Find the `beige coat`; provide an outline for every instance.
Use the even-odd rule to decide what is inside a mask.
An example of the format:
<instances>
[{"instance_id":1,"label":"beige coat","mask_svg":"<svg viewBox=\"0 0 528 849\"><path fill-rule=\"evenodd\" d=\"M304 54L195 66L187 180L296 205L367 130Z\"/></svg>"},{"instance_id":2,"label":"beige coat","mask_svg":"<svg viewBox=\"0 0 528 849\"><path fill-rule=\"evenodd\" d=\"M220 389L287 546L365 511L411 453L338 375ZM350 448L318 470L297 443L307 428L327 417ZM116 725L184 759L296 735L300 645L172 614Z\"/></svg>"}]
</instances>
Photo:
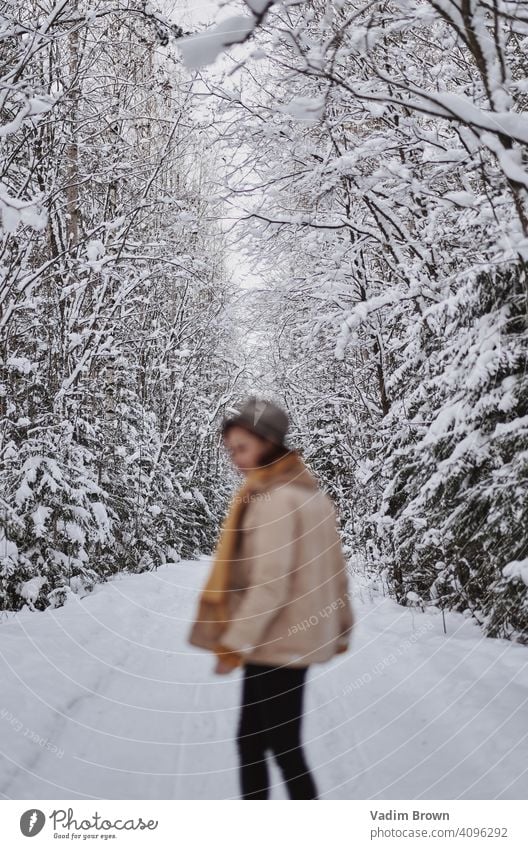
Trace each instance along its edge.
<instances>
[{"instance_id":1,"label":"beige coat","mask_svg":"<svg viewBox=\"0 0 528 849\"><path fill-rule=\"evenodd\" d=\"M253 494L244 513L237 558L231 566L229 592L230 624L220 637L222 645L243 655L244 661L272 665L301 666L329 661L339 650L347 647L355 620L351 604L349 585L333 501L321 489L311 490L292 481L275 481L266 491Z\"/></svg>"}]
</instances>

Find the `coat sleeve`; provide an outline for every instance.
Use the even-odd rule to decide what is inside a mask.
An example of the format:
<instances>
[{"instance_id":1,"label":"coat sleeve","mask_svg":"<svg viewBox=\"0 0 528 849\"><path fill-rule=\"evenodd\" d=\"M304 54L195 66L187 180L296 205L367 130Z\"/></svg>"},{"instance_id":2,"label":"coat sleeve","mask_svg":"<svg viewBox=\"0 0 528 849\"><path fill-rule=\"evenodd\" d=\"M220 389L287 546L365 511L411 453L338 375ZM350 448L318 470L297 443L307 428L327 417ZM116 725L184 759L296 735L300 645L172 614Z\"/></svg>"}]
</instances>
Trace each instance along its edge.
<instances>
[{"instance_id":1,"label":"coat sleeve","mask_svg":"<svg viewBox=\"0 0 528 849\"><path fill-rule=\"evenodd\" d=\"M268 625L277 614L279 607L289 600L290 574L295 562L296 538L297 523L294 510L283 492L271 490L268 498L262 500L254 512L256 525L252 531L253 539L251 544L252 556L248 566L250 574L250 582L236 611L235 617L221 637L221 644L229 649L248 654L259 645Z\"/></svg>"}]
</instances>

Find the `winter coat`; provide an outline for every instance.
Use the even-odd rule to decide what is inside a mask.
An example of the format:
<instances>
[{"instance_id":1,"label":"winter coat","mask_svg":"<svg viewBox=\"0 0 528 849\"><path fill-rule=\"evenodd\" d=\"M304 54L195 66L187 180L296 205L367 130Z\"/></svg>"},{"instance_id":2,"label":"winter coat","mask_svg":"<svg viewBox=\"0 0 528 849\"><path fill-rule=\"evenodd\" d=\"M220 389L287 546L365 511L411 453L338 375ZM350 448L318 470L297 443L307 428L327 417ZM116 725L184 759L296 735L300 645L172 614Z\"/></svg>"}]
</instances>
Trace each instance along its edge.
<instances>
[{"instance_id":1,"label":"winter coat","mask_svg":"<svg viewBox=\"0 0 528 849\"><path fill-rule=\"evenodd\" d=\"M247 663L293 666L306 666L327 661L347 648L354 623L347 572L337 525L337 518L333 500L319 488L310 489L286 478L271 481L265 490L252 495L242 517L237 553L229 569L228 586L228 625L221 635L220 655L224 649ZM194 622L191 640L192 644L212 648L207 640L207 626Z\"/></svg>"}]
</instances>

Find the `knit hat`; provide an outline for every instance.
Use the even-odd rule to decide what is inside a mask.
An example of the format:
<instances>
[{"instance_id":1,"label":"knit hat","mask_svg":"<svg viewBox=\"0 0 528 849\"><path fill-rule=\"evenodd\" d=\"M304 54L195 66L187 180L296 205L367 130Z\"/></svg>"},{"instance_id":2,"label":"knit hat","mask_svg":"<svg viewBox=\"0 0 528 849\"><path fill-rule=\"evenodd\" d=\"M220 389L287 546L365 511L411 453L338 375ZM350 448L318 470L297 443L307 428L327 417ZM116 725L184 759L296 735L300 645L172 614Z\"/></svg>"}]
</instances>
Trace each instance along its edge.
<instances>
[{"instance_id":1,"label":"knit hat","mask_svg":"<svg viewBox=\"0 0 528 849\"><path fill-rule=\"evenodd\" d=\"M272 402L254 396L250 396L238 413L234 416L225 419L222 426L222 432L229 426L239 425L279 445L284 445L284 439L289 426L289 420L285 411Z\"/></svg>"}]
</instances>

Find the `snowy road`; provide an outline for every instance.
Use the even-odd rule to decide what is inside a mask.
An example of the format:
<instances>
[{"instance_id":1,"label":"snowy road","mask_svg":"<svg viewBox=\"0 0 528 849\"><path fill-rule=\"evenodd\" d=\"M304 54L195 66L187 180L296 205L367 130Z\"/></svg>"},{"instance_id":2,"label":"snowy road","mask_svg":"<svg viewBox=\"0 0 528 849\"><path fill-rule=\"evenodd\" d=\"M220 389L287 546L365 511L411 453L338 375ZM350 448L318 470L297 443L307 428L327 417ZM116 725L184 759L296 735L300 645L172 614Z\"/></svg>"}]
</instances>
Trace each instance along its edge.
<instances>
[{"instance_id":1,"label":"snowy road","mask_svg":"<svg viewBox=\"0 0 528 849\"><path fill-rule=\"evenodd\" d=\"M185 644L185 636L209 563L204 561L165 565L153 573L116 577L87 597L75 599L62 608L38 613L21 612L4 617L0 626L2 694L0 698L0 794L10 799L218 799L239 798L235 739L241 672L214 677L212 656ZM478 628L458 613L447 616L447 635L443 634L441 616L412 612L362 587L358 578L354 605L359 621L350 652L325 665L311 666L307 683L304 728L307 755L314 770L322 799L523 799L528 797L528 649L504 641L481 638ZM286 798L277 768L272 763L273 798Z\"/></svg>"}]
</instances>

